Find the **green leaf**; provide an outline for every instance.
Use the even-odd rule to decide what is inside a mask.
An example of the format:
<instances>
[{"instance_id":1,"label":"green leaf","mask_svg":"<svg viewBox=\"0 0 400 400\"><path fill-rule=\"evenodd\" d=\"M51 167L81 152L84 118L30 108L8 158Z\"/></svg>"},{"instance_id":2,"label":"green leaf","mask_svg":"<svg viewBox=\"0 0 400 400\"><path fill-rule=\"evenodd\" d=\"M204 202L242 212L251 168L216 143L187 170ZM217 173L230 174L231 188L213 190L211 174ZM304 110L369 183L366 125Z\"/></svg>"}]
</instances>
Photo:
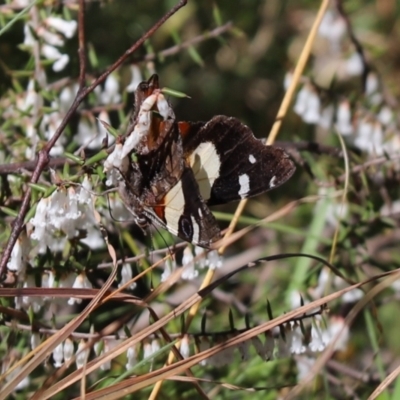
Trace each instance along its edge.
<instances>
[{"instance_id":1,"label":"green leaf","mask_svg":"<svg viewBox=\"0 0 400 400\"><path fill-rule=\"evenodd\" d=\"M31 325L33 325L34 319L34 315L33 308L34 307L30 306L27 313L28 314L28 318Z\"/></svg>"},{"instance_id":2,"label":"green leaf","mask_svg":"<svg viewBox=\"0 0 400 400\"><path fill-rule=\"evenodd\" d=\"M188 52L191 57L195 63L202 67L204 66L204 63L200 55L194 46L190 46L188 49Z\"/></svg>"},{"instance_id":3,"label":"green leaf","mask_svg":"<svg viewBox=\"0 0 400 400\"><path fill-rule=\"evenodd\" d=\"M206 331L206 329L207 317L206 312L205 311L202 315L201 322L201 332L203 335Z\"/></svg>"},{"instance_id":4,"label":"green leaf","mask_svg":"<svg viewBox=\"0 0 400 400\"><path fill-rule=\"evenodd\" d=\"M223 24L222 19L222 18L219 7L218 6L215 2L213 5L213 17L215 22L217 26L221 26Z\"/></svg>"},{"instance_id":5,"label":"green leaf","mask_svg":"<svg viewBox=\"0 0 400 400\"><path fill-rule=\"evenodd\" d=\"M175 44L180 44L181 42L181 40L177 31L176 30L172 30L171 32L171 36Z\"/></svg>"},{"instance_id":6,"label":"green leaf","mask_svg":"<svg viewBox=\"0 0 400 400\"><path fill-rule=\"evenodd\" d=\"M98 165L96 169L96 173L100 179L101 181L105 179L106 177L105 173L103 171L103 167L102 165Z\"/></svg>"},{"instance_id":7,"label":"green leaf","mask_svg":"<svg viewBox=\"0 0 400 400\"><path fill-rule=\"evenodd\" d=\"M97 119L107 132L116 138L117 137L119 136L119 132L105 121L102 120L98 118Z\"/></svg>"},{"instance_id":8,"label":"green leaf","mask_svg":"<svg viewBox=\"0 0 400 400\"><path fill-rule=\"evenodd\" d=\"M84 160L82 160L82 158L71 153L65 152L64 155L67 159L69 159L74 162L80 165L82 165L84 164Z\"/></svg>"},{"instance_id":9,"label":"green leaf","mask_svg":"<svg viewBox=\"0 0 400 400\"><path fill-rule=\"evenodd\" d=\"M48 188L47 189L43 196L44 197L49 197L57 188L57 186L53 185L52 187Z\"/></svg>"},{"instance_id":10,"label":"green leaf","mask_svg":"<svg viewBox=\"0 0 400 400\"><path fill-rule=\"evenodd\" d=\"M130 157L132 162L137 163L138 161L138 157L136 153L132 152Z\"/></svg>"},{"instance_id":11,"label":"green leaf","mask_svg":"<svg viewBox=\"0 0 400 400\"><path fill-rule=\"evenodd\" d=\"M153 48L150 40L146 40L144 43L145 51L146 49L146 54L153 54L155 53L154 48Z\"/></svg>"},{"instance_id":12,"label":"green leaf","mask_svg":"<svg viewBox=\"0 0 400 400\"><path fill-rule=\"evenodd\" d=\"M232 331L235 330L234 319L233 312L232 314L232 310L233 309L229 308L229 320L230 328Z\"/></svg>"},{"instance_id":13,"label":"green leaf","mask_svg":"<svg viewBox=\"0 0 400 400\"><path fill-rule=\"evenodd\" d=\"M91 67L93 67L93 69L97 69L99 65L99 62L94 48L92 44L88 43L87 50L88 48L88 57Z\"/></svg>"},{"instance_id":14,"label":"green leaf","mask_svg":"<svg viewBox=\"0 0 400 400\"><path fill-rule=\"evenodd\" d=\"M0 206L1 211L2 211L7 215L11 216L12 217L17 217L18 213L17 211L10 208L4 206Z\"/></svg>"},{"instance_id":15,"label":"green leaf","mask_svg":"<svg viewBox=\"0 0 400 400\"><path fill-rule=\"evenodd\" d=\"M24 221L26 223L31 220L34 216L36 211L36 206L35 206L31 208L26 215Z\"/></svg>"},{"instance_id":16,"label":"green leaf","mask_svg":"<svg viewBox=\"0 0 400 400\"><path fill-rule=\"evenodd\" d=\"M34 190L42 193L46 193L50 187L35 183L28 183L29 186Z\"/></svg>"},{"instance_id":17,"label":"green leaf","mask_svg":"<svg viewBox=\"0 0 400 400\"><path fill-rule=\"evenodd\" d=\"M123 329L125 334L129 339L132 335L131 332L128 327L128 326L124 324Z\"/></svg>"},{"instance_id":18,"label":"green leaf","mask_svg":"<svg viewBox=\"0 0 400 400\"><path fill-rule=\"evenodd\" d=\"M87 160L85 162L83 165L88 166L92 165L103 160L108 157L108 154L106 150L101 150L101 151L93 156Z\"/></svg>"},{"instance_id":19,"label":"green leaf","mask_svg":"<svg viewBox=\"0 0 400 400\"><path fill-rule=\"evenodd\" d=\"M186 94L182 92L181 92L168 88L165 87L161 89L161 92L165 94L169 95L173 97L180 98L192 98Z\"/></svg>"},{"instance_id":20,"label":"green leaf","mask_svg":"<svg viewBox=\"0 0 400 400\"><path fill-rule=\"evenodd\" d=\"M38 0L34 0L34 1L22 10L17 14L16 13L15 17L10 20L7 25L4 26L0 31L0 36L1 36L9 29L19 20L36 4Z\"/></svg>"},{"instance_id":21,"label":"green leaf","mask_svg":"<svg viewBox=\"0 0 400 400\"><path fill-rule=\"evenodd\" d=\"M270 320L273 320L273 314L271 305L269 300L267 300L267 313Z\"/></svg>"}]
</instances>

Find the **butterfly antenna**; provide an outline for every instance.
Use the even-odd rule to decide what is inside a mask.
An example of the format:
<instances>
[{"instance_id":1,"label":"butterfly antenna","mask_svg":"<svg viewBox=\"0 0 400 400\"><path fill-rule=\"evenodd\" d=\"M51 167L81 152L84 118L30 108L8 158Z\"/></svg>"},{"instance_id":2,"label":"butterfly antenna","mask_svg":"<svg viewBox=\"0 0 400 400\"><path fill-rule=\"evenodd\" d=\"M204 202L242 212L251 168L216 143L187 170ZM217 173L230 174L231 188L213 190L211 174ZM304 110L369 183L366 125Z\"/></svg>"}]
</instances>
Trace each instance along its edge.
<instances>
[{"instance_id":1,"label":"butterfly antenna","mask_svg":"<svg viewBox=\"0 0 400 400\"><path fill-rule=\"evenodd\" d=\"M164 243L166 248L168 249L168 254L169 252L170 257L173 257L174 253L171 248L166 241L162 233L159 229L154 223L153 225L155 229L162 239ZM153 238L153 236L150 231L149 234L150 234L152 243L154 243ZM154 246L153 249L154 251Z\"/></svg>"},{"instance_id":2,"label":"butterfly antenna","mask_svg":"<svg viewBox=\"0 0 400 400\"><path fill-rule=\"evenodd\" d=\"M107 197L108 210L110 215L113 221L114 220L116 222L128 222L124 220L119 220L113 216L111 206L110 197L109 199L109 195L110 194L106 193Z\"/></svg>"}]
</instances>

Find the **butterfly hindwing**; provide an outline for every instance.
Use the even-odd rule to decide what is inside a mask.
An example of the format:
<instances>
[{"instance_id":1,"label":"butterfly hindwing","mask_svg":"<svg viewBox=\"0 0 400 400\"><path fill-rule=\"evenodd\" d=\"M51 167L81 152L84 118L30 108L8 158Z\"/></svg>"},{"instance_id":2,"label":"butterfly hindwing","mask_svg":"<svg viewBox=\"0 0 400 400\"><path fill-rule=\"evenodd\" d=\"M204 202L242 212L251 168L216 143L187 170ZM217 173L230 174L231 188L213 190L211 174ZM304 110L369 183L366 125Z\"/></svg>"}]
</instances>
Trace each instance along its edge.
<instances>
[{"instance_id":1,"label":"butterfly hindwing","mask_svg":"<svg viewBox=\"0 0 400 400\"><path fill-rule=\"evenodd\" d=\"M235 118L223 116L216 116L206 123L202 122L190 123L182 122L178 124L183 140L183 152L193 170L202 195L209 205L223 204L228 202L250 197L267 191L282 184L291 177L296 167L281 148L263 145L260 140L256 139L250 129Z\"/></svg>"},{"instance_id":2,"label":"butterfly hindwing","mask_svg":"<svg viewBox=\"0 0 400 400\"><path fill-rule=\"evenodd\" d=\"M153 206L149 205L144 206L143 211L145 216L170 232L184 240L200 246L207 247L220 238L220 231L216 221L213 215L200 194L198 186L191 169L187 167L183 172L180 180L167 192L162 200L159 204Z\"/></svg>"}]
</instances>

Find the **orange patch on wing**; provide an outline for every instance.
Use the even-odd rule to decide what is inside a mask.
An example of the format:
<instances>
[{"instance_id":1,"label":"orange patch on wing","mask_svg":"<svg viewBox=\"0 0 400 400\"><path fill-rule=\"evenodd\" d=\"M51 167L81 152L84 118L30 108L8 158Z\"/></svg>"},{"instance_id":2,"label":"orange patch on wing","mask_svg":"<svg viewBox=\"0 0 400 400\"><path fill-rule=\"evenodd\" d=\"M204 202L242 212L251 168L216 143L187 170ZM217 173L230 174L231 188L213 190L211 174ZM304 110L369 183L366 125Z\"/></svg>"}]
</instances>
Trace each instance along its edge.
<instances>
[{"instance_id":1,"label":"orange patch on wing","mask_svg":"<svg viewBox=\"0 0 400 400\"><path fill-rule=\"evenodd\" d=\"M153 209L155 213L160 219L161 221L165 221L165 207L163 206L154 206Z\"/></svg>"},{"instance_id":2,"label":"orange patch on wing","mask_svg":"<svg viewBox=\"0 0 400 400\"><path fill-rule=\"evenodd\" d=\"M180 133L183 139L189 132L191 127L189 123L185 122L178 122L178 128Z\"/></svg>"}]
</instances>

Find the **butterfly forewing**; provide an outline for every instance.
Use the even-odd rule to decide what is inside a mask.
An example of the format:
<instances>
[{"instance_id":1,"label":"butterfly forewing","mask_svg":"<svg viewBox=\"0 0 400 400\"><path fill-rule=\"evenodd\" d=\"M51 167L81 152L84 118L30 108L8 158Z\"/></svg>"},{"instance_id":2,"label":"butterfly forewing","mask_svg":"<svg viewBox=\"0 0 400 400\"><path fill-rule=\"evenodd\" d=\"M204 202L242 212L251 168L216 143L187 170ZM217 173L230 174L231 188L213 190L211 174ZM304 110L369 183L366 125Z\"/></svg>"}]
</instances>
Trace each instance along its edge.
<instances>
[{"instance_id":1,"label":"butterfly forewing","mask_svg":"<svg viewBox=\"0 0 400 400\"><path fill-rule=\"evenodd\" d=\"M202 195L209 205L223 204L228 202L250 197L267 191L282 184L291 177L295 170L295 166L282 149L276 147L263 145L259 140L255 138L251 130L237 119L224 116L216 116L208 122L187 123L183 122L178 124L183 138L183 148L184 154L193 170Z\"/></svg>"}]
</instances>

